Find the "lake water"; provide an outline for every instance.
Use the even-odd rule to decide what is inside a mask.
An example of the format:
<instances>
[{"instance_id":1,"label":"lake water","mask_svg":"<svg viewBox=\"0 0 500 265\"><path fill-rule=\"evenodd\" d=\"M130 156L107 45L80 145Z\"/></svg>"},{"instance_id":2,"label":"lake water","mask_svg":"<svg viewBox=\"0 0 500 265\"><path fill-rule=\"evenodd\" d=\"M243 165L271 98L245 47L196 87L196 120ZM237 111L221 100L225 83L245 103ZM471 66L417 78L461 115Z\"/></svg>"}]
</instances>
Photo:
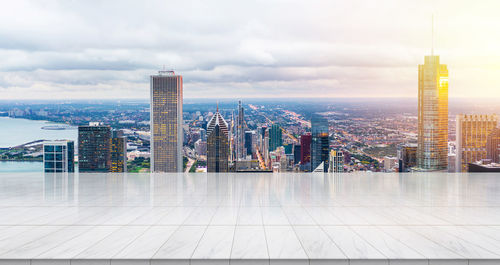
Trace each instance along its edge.
<instances>
[{"instance_id":1,"label":"lake water","mask_svg":"<svg viewBox=\"0 0 500 265\"><path fill-rule=\"evenodd\" d=\"M9 173L16 172L43 172L43 163L41 162L16 161L0 161L0 173L4 173L9 172Z\"/></svg>"},{"instance_id":2,"label":"lake water","mask_svg":"<svg viewBox=\"0 0 500 265\"><path fill-rule=\"evenodd\" d=\"M76 142L78 133L77 128L65 130L46 130L41 128L44 126L56 124L45 121L39 121L4 117L0 117L0 148L7 147L12 147L36 140L54 140L63 139L72 140Z\"/></svg>"}]
</instances>

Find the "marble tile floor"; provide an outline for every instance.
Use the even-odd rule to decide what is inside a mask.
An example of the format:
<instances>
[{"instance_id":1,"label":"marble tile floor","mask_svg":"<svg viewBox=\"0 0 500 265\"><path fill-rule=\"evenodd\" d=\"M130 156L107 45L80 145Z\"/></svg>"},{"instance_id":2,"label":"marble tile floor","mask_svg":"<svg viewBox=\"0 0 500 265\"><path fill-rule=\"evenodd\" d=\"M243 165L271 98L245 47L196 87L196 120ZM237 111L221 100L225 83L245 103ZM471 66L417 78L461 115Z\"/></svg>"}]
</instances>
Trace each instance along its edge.
<instances>
[{"instance_id":1,"label":"marble tile floor","mask_svg":"<svg viewBox=\"0 0 500 265\"><path fill-rule=\"evenodd\" d=\"M500 264L500 174L448 174L444 173L394 174L262 174L57 174L13 173L0 175L0 265L7 264L73 264L127 264L131 265L154 264L344 264L425 265L450 264Z\"/></svg>"}]
</instances>

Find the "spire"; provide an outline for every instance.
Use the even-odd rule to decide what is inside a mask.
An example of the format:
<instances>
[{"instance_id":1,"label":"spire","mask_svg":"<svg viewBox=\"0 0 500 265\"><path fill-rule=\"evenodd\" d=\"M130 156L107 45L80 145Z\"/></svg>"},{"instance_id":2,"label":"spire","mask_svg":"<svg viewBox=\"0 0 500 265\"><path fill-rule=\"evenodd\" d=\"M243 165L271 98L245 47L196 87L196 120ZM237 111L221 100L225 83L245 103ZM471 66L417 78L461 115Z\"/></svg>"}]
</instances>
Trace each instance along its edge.
<instances>
[{"instance_id":1,"label":"spire","mask_svg":"<svg viewBox=\"0 0 500 265\"><path fill-rule=\"evenodd\" d=\"M217 103L216 112L219 112L219 103L217 100L217 102L216 105Z\"/></svg>"},{"instance_id":2,"label":"spire","mask_svg":"<svg viewBox=\"0 0 500 265\"><path fill-rule=\"evenodd\" d=\"M431 51L431 56L434 56L434 14L432 14L432 36Z\"/></svg>"}]
</instances>

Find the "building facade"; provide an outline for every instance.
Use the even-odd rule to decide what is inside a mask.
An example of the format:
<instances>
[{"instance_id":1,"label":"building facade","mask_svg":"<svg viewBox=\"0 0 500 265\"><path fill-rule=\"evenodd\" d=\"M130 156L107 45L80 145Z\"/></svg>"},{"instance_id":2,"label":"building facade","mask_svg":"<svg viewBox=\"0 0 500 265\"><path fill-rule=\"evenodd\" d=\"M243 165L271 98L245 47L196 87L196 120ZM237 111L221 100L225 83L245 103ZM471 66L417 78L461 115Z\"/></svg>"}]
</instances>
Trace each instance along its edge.
<instances>
[{"instance_id":1,"label":"building facade","mask_svg":"<svg viewBox=\"0 0 500 265\"><path fill-rule=\"evenodd\" d=\"M412 168L416 166L417 162L417 145L413 144L406 144L404 145L399 147L398 154L398 171L401 172L410 172Z\"/></svg>"},{"instance_id":2,"label":"building facade","mask_svg":"<svg viewBox=\"0 0 500 265\"><path fill-rule=\"evenodd\" d=\"M78 170L81 172L109 172L111 165L111 128L108 126L101 123L92 122L87 126L78 126Z\"/></svg>"},{"instance_id":3,"label":"building facade","mask_svg":"<svg viewBox=\"0 0 500 265\"><path fill-rule=\"evenodd\" d=\"M457 172L467 172L469 162L470 164L487 158L487 141L488 137L494 130L497 126L498 122L498 118L496 114L488 115L479 115L475 114L471 115L465 115L461 114L456 116L456 139L457 143L456 156L456 166L455 168Z\"/></svg>"},{"instance_id":4,"label":"building facade","mask_svg":"<svg viewBox=\"0 0 500 265\"><path fill-rule=\"evenodd\" d=\"M213 115L207 126L207 172L229 172L229 155L230 157L229 142L228 125L227 123L219 112L217 107L217 112Z\"/></svg>"},{"instance_id":5,"label":"building facade","mask_svg":"<svg viewBox=\"0 0 500 265\"><path fill-rule=\"evenodd\" d=\"M487 152L487 159L489 159L494 163L500 163L500 128L496 128L488 135L487 140L486 146Z\"/></svg>"},{"instance_id":6,"label":"building facade","mask_svg":"<svg viewBox=\"0 0 500 265\"><path fill-rule=\"evenodd\" d=\"M343 152L339 150L331 150L330 153L329 162L330 164L328 168L328 172L339 173L345 172L344 171L344 159Z\"/></svg>"},{"instance_id":7,"label":"building facade","mask_svg":"<svg viewBox=\"0 0 500 265\"><path fill-rule=\"evenodd\" d=\"M43 142L43 156L44 172L74 172L74 142L69 140L59 140L57 141Z\"/></svg>"},{"instance_id":8,"label":"building facade","mask_svg":"<svg viewBox=\"0 0 500 265\"><path fill-rule=\"evenodd\" d=\"M306 171L311 171L311 165L310 167L311 159L311 144L312 138L311 134L304 134L306 135L301 135L301 141L300 139L301 145L301 170Z\"/></svg>"},{"instance_id":9,"label":"building facade","mask_svg":"<svg viewBox=\"0 0 500 265\"><path fill-rule=\"evenodd\" d=\"M317 114L312 116L311 123L311 137L311 171L314 171L319 165L323 163L323 168L324 172L328 172L329 148L329 132L328 123L327 119L320 115Z\"/></svg>"},{"instance_id":10,"label":"building facade","mask_svg":"<svg viewBox=\"0 0 500 265\"><path fill-rule=\"evenodd\" d=\"M275 149L283 145L282 138L282 131L281 127L277 124L272 124L271 128L269 130L269 152L277 150Z\"/></svg>"},{"instance_id":11,"label":"building facade","mask_svg":"<svg viewBox=\"0 0 500 265\"><path fill-rule=\"evenodd\" d=\"M123 131L119 130L113 130L112 132L110 156L111 162L110 172L127 172L127 138L123 135Z\"/></svg>"},{"instance_id":12,"label":"building facade","mask_svg":"<svg viewBox=\"0 0 500 265\"><path fill-rule=\"evenodd\" d=\"M448 117L448 70L446 65L440 63L439 56L430 55L432 56L425 56L425 64L419 65L418 82L418 136L417 159L417 169L424 171L438 171L447 169Z\"/></svg>"},{"instance_id":13,"label":"building facade","mask_svg":"<svg viewBox=\"0 0 500 265\"><path fill-rule=\"evenodd\" d=\"M150 143L151 155L151 172L182 172L183 168L183 151L182 147L183 141L183 132L182 128L183 120L182 114L183 106L183 80L181 75L176 75L174 71L159 71L159 74L150 76L150 121L151 139Z\"/></svg>"}]
</instances>

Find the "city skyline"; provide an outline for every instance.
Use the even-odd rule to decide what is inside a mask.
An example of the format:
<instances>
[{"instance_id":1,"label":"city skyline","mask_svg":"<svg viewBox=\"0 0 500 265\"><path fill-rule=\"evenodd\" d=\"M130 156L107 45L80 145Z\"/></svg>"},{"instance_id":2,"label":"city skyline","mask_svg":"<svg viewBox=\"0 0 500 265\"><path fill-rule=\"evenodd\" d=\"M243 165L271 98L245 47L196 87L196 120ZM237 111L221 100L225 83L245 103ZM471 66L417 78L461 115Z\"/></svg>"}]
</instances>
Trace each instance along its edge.
<instances>
[{"instance_id":1,"label":"city skyline","mask_svg":"<svg viewBox=\"0 0 500 265\"><path fill-rule=\"evenodd\" d=\"M416 65L423 63L422 54L429 54L431 43L431 14L436 16L436 52L450 68L450 78L453 82L449 98L478 97L499 97L500 78L495 73L498 69L500 37L493 35L499 22L495 10L499 3L494 1L475 3L448 1L421 1L409 4L405 1L353 1L348 3L333 1L315 1L311 3L271 1L244 4L218 0L210 5L199 1L173 2L153 2L147 5L130 2L113 3L59 2L41 3L32 1L15 1L7 4L0 14L2 43L0 49L4 62L0 68L0 89L3 99L22 99L148 98L148 74L163 67L175 70L185 77L185 98L196 98L204 91L212 92L204 97L246 98L251 97L280 97L284 93L291 97L416 97L417 75L413 72ZM173 3L182 12L166 18L161 14ZM277 18L274 14L284 8L289 11Z\"/></svg>"}]
</instances>

